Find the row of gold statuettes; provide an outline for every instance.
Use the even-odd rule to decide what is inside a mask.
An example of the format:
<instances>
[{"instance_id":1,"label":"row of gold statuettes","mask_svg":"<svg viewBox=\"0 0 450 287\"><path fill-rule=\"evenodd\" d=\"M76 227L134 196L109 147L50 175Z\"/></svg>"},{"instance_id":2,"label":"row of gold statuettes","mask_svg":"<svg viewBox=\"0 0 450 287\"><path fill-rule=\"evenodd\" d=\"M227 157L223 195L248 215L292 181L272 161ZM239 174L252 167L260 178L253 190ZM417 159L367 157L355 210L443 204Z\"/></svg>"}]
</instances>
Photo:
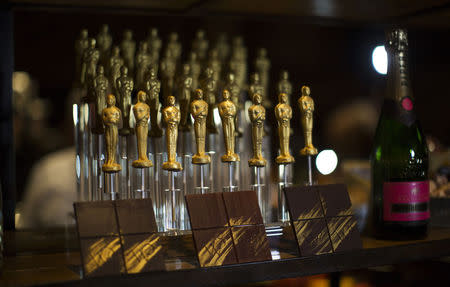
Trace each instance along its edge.
<instances>
[{"instance_id":1,"label":"row of gold statuettes","mask_svg":"<svg viewBox=\"0 0 450 287\"><path fill-rule=\"evenodd\" d=\"M105 129L106 153L106 160L102 167L103 172L114 173L121 170L121 166L116 161L116 152L118 141L118 128L121 117L121 110L115 106L115 95L109 94L106 99L107 107L102 110L102 118ZM132 109L136 120L135 131L137 139L138 159L132 162L132 166L136 168L147 168L154 165L147 157L147 145L148 125L150 114L150 108L146 103L146 93L139 90L136 103ZM203 92L198 88L195 92L195 98L190 105L190 111L194 119L194 128L196 144L196 152L192 157L192 163L200 165L210 163L210 157L205 152L206 126L206 119L208 115L208 104L203 99ZM167 105L162 111L163 120L166 124L166 137L168 160L162 164L162 169L177 172L182 170L181 164L176 161L176 148L178 133L178 127L181 116L180 111L175 105L175 97L169 96ZM222 123L224 140L226 152L221 158L222 162L233 162L240 161L239 155L235 153L235 121L237 110L228 90L223 90L223 101L219 103L218 108ZM266 115L265 109L262 105L262 96L256 92L252 97L253 104L249 107L248 112L252 127L253 156L248 162L250 166L263 168L266 164L266 160L262 155L262 144L264 133L264 123ZM278 124L278 132L280 143L280 154L276 159L276 163L285 165L293 163L294 159L289 151L290 123L292 116L292 109L287 102L289 97L282 92L279 96L279 102L275 108L275 114ZM317 155L317 150L312 143L312 137L314 102L310 95L310 88L304 85L301 90L302 94L298 101L302 117L301 118L305 141L305 147L299 152L303 155Z\"/></svg>"}]
</instances>

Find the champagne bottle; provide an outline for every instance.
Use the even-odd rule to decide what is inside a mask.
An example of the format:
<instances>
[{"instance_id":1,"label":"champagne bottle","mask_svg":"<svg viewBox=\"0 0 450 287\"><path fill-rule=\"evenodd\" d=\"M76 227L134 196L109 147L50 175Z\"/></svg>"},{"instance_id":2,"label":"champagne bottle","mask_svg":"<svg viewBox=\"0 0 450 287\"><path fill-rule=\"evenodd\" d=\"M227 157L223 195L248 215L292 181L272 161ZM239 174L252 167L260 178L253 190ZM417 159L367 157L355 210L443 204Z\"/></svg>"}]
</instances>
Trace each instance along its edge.
<instances>
[{"instance_id":1,"label":"champagne bottle","mask_svg":"<svg viewBox=\"0 0 450 287\"><path fill-rule=\"evenodd\" d=\"M388 54L387 92L385 97L374 140L374 145L371 156L372 180L371 207L371 220L373 232L376 237L390 239L412 239L421 238L426 235L430 215L429 208L428 153L424 136L414 110L414 101L409 79L407 52L408 48L407 31L403 29L394 29L388 31L386 35L387 39L386 47Z\"/></svg>"}]
</instances>

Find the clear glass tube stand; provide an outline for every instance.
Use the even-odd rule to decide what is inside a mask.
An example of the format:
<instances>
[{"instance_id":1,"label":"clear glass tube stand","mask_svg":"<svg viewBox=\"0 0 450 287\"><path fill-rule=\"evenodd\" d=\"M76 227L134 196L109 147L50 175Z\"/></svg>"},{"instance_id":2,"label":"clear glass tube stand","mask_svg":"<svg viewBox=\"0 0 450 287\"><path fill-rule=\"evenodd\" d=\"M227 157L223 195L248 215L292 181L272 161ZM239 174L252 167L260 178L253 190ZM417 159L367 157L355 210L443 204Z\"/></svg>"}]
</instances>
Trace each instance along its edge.
<instances>
[{"instance_id":1,"label":"clear glass tube stand","mask_svg":"<svg viewBox=\"0 0 450 287\"><path fill-rule=\"evenodd\" d=\"M132 193L131 198L135 199L139 199L152 198L152 202L154 199L152 192L153 180L153 167L143 168L136 168L132 167ZM148 157L153 163L152 154L148 154Z\"/></svg>"},{"instance_id":2,"label":"clear glass tube stand","mask_svg":"<svg viewBox=\"0 0 450 287\"><path fill-rule=\"evenodd\" d=\"M234 183L237 182L236 178L238 178L239 164L239 162L228 162L226 163L222 163L223 168L224 166L224 173L221 174L222 179L224 176L227 180L222 182L224 182L224 186L222 188L223 192L229 192L238 191L238 186Z\"/></svg>"},{"instance_id":3,"label":"clear glass tube stand","mask_svg":"<svg viewBox=\"0 0 450 287\"><path fill-rule=\"evenodd\" d=\"M161 231L170 234L179 234L181 231L186 230L186 226L185 221L187 214L184 197L184 178L183 171L179 172L172 172L162 169L162 163L167 161L167 153L161 153L156 155L156 160L159 164L155 166L155 185L158 178L159 189L158 192L160 193L161 203L159 211L160 212L159 216L162 224ZM183 163L183 159L180 155L175 158L179 162Z\"/></svg>"},{"instance_id":4,"label":"clear glass tube stand","mask_svg":"<svg viewBox=\"0 0 450 287\"><path fill-rule=\"evenodd\" d=\"M119 136L119 163L121 166L121 170L119 173L119 179L120 185L119 189L120 197L124 199L131 198L131 164L132 160L130 160L131 156L129 153L129 147L133 143L131 142L132 136Z\"/></svg>"},{"instance_id":5,"label":"clear glass tube stand","mask_svg":"<svg viewBox=\"0 0 450 287\"><path fill-rule=\"evenodd\" d=\"M118 189L119 185L119 174L117 173L104 173L104 192L102 198L102 200L115 200L120 199L120 193Z\"/></svg>"},{"instance_id":6,"label":"clear glass tube stand","mask_svg":"<svg viewBox=\"0 0 450 287\"><path fill-rule=\"evenodd\" d=\"M104 175L102 171L102 166L104 162L105 157L104 144L104 135L100 134L93 134L93 140L92 138L93 143L94 153L92 163L92 173L94 177L92 181L92 188L93 192L92 196L92 200L96 201L101 200L104 187L104 178L103 180Z\"/></svg>"},{"instance_id":7,"label":"clear glass tube stand","mask_svg":"<svg viewBox=\"0 0 450 287\"><path fill-rule=\"evenodd\" d=\"M258 202L263 219L266 224L270 219L270 203L267 189L265 172L266 168L264 167L254 167L250 169L252 170L252 175L253 183L250 188L256 192L258 198Z\"/></svg>"},{"instance_id":8,"label":"clear glass tube stand","mask_svg":"<svg viewBox=\"0 0 450 287\"><path fill-rule=\"evenodd\" d=\"M284 188L287 187L292 186L292 183L293 165L291 164L287 165L279 165L278 170L278 175L279 179L278 186L278 222L285 222L289 221L289 215L288 211L285 197L284 192Z\"/></svg>"}]
</instances>

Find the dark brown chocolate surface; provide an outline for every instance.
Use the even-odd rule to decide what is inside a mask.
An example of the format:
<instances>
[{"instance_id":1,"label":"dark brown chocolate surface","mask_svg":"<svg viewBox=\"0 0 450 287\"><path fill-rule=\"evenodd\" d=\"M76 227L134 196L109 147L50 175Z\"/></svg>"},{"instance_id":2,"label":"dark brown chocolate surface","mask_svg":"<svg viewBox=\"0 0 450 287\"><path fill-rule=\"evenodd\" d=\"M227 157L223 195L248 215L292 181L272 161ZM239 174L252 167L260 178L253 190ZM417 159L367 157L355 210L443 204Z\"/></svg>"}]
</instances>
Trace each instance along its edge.
<instances>
[{"instance_id":1,"label":"dark brown chocolate surface","mask_svg":"<svg viewBox=\"0 0 450 287\"><path fill-rule=\"evenodd\" d=\"M250 226L232 227L231 229L233 237L233 241L236 249L237 258L239 263L255 262L262 261L272 260L269 245L266 234L264 225L253 225L255 226Z\"/></svg>"},{"instance_id":2,"label":"dark brown chocolate surface","mask_svg":"<svg viewBox=\"0 0 450 287\"><path fill-rule=\"evenodd\" d=\"M112 201L98 201L96 202L78 202L74 204L75 212L76 212L77 224L80 237L92 237L107 236L118 235L118 229L114 204Z\"/></svg>"},{"instance_id":3,"label":"dark brown chocolate surface","mask_svg":"<svg viewBox=\"0 0 450 287\"><path fill-rule=\"evenodd\" d=\"M294 221L293 223L300 251L300 256L305 256L318 255L328 253L332 253L333 251L325 219L310 219L308 220Z\"/></svg>"},{"instance_id":4,"label":"dark brown chocolate surface","mask_svg":"<svg viewBox=\"0 0 450 287\"><path fill-rule=\"evenodd\" d=\"M122 252L119 236L115 236L113 237L102 237L91 239L80 239L80 246L82 258L84 274L87 277L111 275L118 275L124 271Z\"/></svg>"},{"instance_id":5,"label":"dark brown chocolate surface","mask_svg":"<svg viewBox=\"0 0 450 287\"><path fill-rule=\"evenodd\" d=\"M199 261L201 267L219 266L238 263L229 226L222 228L217 228L197 230L192 231Z\"/></svg>"},{"instance_id":6,"label":"dark brown chocolate surface","mask_svg":"<svg viewBox=\"0 0 450 287\"><path fill-rule=\"evenodd\" d=\"M333 184L331 185L320 185L316 186L319 192L322 203L323 209L326 217L343 216L352 215L351 202L347 190L346 186L342 184Z\"/></svg>"},{"instance_id":7,"label":"dark brown chocolate surface","mask_svg":"<svg viewBox=\"0 0 450 287\"><path fill-rule=\"evenodd\" d=\"M236 192L227 192L223 193L223 197L225 204L226 210L228 217L230 226L251 225L259 224L263 224L263 220L261 214L261 212L259 208L257 196L255 191L238 191Z\"/></svg>"},{"instance_id":8,"label":"dark brown chocolate surface","mask_svg":"<svg viewBox=\"0 0 450 287\"><path fill-rule=\"evenodd\" d=\"M290 214L291 220L299 220L306 219L321 218L324 216L320 199L319 195L314 187L308 186L299 186L295 187L290 187L285 189L285 195Z\"/></svg>"},{"instance_id":9,"label":"dark brown chocolate surface","mask_svg":"<svg viewBox=\"0 0 450 287\"><path fill-rule=\"evenodd\" d=\"M341 217L327 218L327 223L333 247L334 251L337 252L346 251L354 249L362 249L362 241L360 237L360 234L357 228L357 222L354 216L345 216Z\"/></svg>"},{"instance_id":10,"label":"dark brown chocolate surface","mask_svg":"<svg viewBox=\"0 0 450 287\"><path fill-rule=\"evenodd\" d=\"M186 195L186 203L190 218L191 226L192 229L198 229L220 227L228 226L228 222L222 195L221 193L211 193L209 194L200 195L194 194L190 195Z\"/></svg>"},{"instance_id":11,"label":"dark brown chocolate surface","mask_svg":"<svg viewBox=\"0 0 450 287\"><path fill-rule=\"evenodd\" d=\"M121 234L152 233L157 232L157 226L153 210L152 199L132 199L130 200L121 200L115 201L116 209L118 218L118 222Z\"/></svg>"},{"instance_id":12,"label":"dark brown chocolate surface","mask_svg":"<svg viewBox=\"0 0 450 287\"><path fill-rule=\"evenodd\" d=\"M164 262L164 258L163 254L164 250L159 235L155 234L140 234L138 235L126 235L122 236L122 241L124 253L124 257L126 269L128 274L135 273L146 272L165 269Z\"/></svg>"}]
</instances>

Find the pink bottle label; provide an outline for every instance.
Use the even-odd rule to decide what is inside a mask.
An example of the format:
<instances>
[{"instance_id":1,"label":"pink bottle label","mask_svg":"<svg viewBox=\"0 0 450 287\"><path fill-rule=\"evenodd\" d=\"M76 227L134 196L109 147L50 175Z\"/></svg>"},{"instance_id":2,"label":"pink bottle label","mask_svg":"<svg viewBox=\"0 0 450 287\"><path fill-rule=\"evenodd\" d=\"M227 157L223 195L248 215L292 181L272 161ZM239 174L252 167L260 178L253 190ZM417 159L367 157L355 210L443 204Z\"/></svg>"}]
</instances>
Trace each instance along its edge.
<instances>
[{"instance_id":1,"label":"pink bottle label","mask_svg":"<svg viewBox=\"0 0 450 287\"><path fill-rule=\"evenodd\" d=\"M383 186L384 206L384 221L415 221L426 220L430 218L429 205L429 181L417 181L415 182L385 182Z\"/></svg>"}]
</instances>

